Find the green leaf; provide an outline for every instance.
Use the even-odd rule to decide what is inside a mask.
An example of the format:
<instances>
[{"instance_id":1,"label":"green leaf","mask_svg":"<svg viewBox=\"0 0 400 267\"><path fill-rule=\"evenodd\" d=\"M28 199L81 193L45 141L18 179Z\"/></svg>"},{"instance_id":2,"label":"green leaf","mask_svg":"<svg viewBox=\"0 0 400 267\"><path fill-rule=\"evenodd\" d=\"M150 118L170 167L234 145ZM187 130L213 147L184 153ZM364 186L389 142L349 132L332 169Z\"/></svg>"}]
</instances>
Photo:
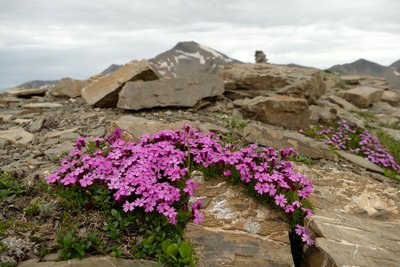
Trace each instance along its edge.
<instances>
[{"instance_id":1,"label":"green leaf","mask_svg":"<svg viewBox=\"0 0 400 267\"><path fill-rule=\"evenodd\" d=\"M182 258L187 258L192 256L192 249L190 245L185 241L183 241L180 246L179 248L179 252Z\"/></svg>"},{"instance_id":2,"label":"green leaf","mask_svg":"<svg viewBox=\"0 0 400 267\"><path fill-rule=\"evenodd\" d=\"M190 264L192 261L192 257L191 256L189 257L184 258L180 261L186 265Z\"/></svg>"},{"instance_id":3,"label":"green leaf","mask_svg":"<svg viewBox=\"0 0 400 267\"><path fill-rule=\"evenodd\" d=\"M117 210L113 209L111 211L111 215L114 217L118 217L119 214Z\"/></svg>"},{"instance_id":4,"label":"green leaf","mask_svg":"<svg viewBox=\"0 0 400 267\"><path fill-rule=\"evenodd\" d=\"M162 249L165 254L167 254L167 250L168 248L171 244L171 242L167 240L164 240L162 243Z\"/></svg>"},{"instance_id":5,"label":"green leaf","mask_svg":"<svg viewBox=\"0 0 400 267\"><path fill-rule=\"evenodd\" d=\"M173 244L171 244L167 249L167 255L172 257L176 260L177 260L176 257L176 256L178 253L179 248L177 244L175 243Z\"/></svg>"}]
</instances>

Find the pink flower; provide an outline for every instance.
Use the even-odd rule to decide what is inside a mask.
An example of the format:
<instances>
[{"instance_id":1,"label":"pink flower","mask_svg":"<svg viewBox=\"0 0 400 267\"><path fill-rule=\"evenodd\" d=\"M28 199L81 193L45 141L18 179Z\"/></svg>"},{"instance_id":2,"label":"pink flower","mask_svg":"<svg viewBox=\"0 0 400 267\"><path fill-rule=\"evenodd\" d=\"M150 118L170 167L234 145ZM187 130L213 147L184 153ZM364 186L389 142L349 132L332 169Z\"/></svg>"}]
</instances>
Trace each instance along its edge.
<instances>
[{"instance_id":1,"label":"pink flower","mask_svg":"<svg viewBox=\"0 0 400 267\"><path fill-rule=\"evenodd\" d=\"M275 201L276 205L281 206L279 207L284 207L285 205L286 202L287 204L287 200L283 194L280 194L275 196Z\"/></svg>"},{"instance_id":2,"label":"pink flower","mask_svg":"<svg viewBox=\"0 0 400 267\"><path fill-rule=\"evenodd\" d=\"M223 175L227 177L230 177L231 175L231 171L229 170L224 170Z\"/></svg>"}]
</instances>

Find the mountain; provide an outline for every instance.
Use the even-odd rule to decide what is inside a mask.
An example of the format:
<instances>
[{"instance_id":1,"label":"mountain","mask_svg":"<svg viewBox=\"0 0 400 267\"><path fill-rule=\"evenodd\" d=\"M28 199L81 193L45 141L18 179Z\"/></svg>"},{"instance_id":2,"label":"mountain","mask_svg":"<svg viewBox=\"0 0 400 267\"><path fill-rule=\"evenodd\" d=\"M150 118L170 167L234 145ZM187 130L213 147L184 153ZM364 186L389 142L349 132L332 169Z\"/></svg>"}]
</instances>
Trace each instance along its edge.
<instances>
[{"instance_id":1,"label":"mountain","mask_svg":"<svg viewBox=\"0 0 400 267\"><path fill-rule=\"evenodd\" d=\"M364 75L376 77L380 77L385 78L391 88L396 89L400 89L400 75L395 73L399 73L393 69L400 65L400 60L395 62L390 66L385 66L369 61L365 59L360 59L351 63L349 63L340 65L336 65L332 66L329 70L343 74L360 75Z\"/></svg>"},{"instance_id":2,"label":"mountain","mask_svg":"<svg viewBox=\"0 0 400 267\"><path fill-rule=\"evenodd\" d=\"M150 64L157 73L162 77L172 77L185 76L192 73L203 72L216 73L218 69L222 68L227 65L241 63L240 61L229 57L215 50L192 41L187 42L180 42L171 49L156 56L156 57L149 60Z\"/></svg>"},{"instance_id":3,"label":"mountain","mask_svg":"<svg viewBox=\"0 0 400 267\"><path fill-rule=\"evenodd\" d=\"M100 75L104 76L105 75L113 72L119 69L122 65L112 64L111 65L100 73Z\"/></svg>"},{"instance_id":4,"label":"mountain","mask_svg":"<svg viewBox=\"0 0 400 267\"><path fill-rule=\"evenodd\" d=\"M397 61L391 64L390 67L391 67L395 68L400 69L400 60L397 60Z\"/></svg>"},{"instance_id":5,"label":"mountain","mask_svg":"<svg viewBox=\"0 0 400 267\"><path fill-rule=\"evenodd\" d=\"M14 87L19 88L34 88L47 87L52 86L58 82L58 80L33 80L24 83Z\"/></svg>"}]
</instances>

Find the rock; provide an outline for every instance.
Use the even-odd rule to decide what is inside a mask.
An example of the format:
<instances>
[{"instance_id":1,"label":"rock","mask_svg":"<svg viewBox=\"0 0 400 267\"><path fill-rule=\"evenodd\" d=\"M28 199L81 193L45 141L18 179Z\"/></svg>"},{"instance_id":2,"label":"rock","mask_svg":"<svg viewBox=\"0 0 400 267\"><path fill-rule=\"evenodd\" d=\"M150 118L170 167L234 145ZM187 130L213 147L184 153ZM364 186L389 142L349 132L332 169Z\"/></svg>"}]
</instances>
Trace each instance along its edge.
<instances>
[{"instance_id":1,"label":"rock","mask_svg":"<svg viewBox=\"0 0 400 267\"><path fill-rule=\"evenodd\" d=\"M316 105L311 105L309 106L310 112L310 123L313 124L323 123L324 124L329 124L335 121L337 113L335 109L331 108L324 108L320 106Z\"/></svg>"},{"instance_id":2,"label":"rock","mask_svg":"<svg viewBox=\"0 0 400 267\"><path fill-rule=\"evenodd\" d=\"M310 178L316 187L311 197L311 201L314 207L315 215L307 218L306 225L316 236L316 246L307 248L305 259L302 266L394 266L400 266L400 238L399 234L400 228L400 197L397 184L388 184L382 183L368 177L362 176L349 172L343 172L333 168L322 168L314 166L298 165L295 170Z\"/></svg>"},{"instance_id":3,"label":"rock","mask_svg":"<svg viewBox=\"0 0 400 267\"><path fill-rule=\"evenodd\" d=\"M289 228L278 212L260 204L246 195L240 186L231 186L220 178L202 182L197 179L200 184L195 196L190 200L203 199L203 204L204 222L198 225L189 222L183 236L196 246L196 253L199 258L197 266L272 266L294 266L291 253L288 235Z\"/></svg>"},{"instance_id":4,"label":"rock","mask_svg":"<svg viewBox=\"0 0 400 267\"><path fill-rule=\"evenodd\" d=\"M18 119L14 119L14 122L19 125L30 123L31 121L32 120L28 119L16 118Z\"/></svg>"},{"instance_id":5,"label":"rock","mask_svg":"<svg viewBox=\"0 0 400 267\"><path fill-rule=\"evenodd\" d=\"M194 122L186 120L175 122L166 123L164 122L152 120L147 119L130 115L125 115L127 116L123 116L116 121L112 121L109 127L107 132L109 133L113 132L116 128L120 128L125 130L122 135L122 139L129 141L139 141L141 137L145 134L154 134L163 130L177 130L182 129L186 125L190 125L195 128L203 132L220 132L225 133L229 131L223 127L218 126L211 123L198 122Z\"/></svg>"},{"instance_id":6,"label":"rock","mask_svg":"<svg viewBox=\"0 0 400 267\"><path fill-rule=\"evenodd\" d=\"M0 122L6 122L10 121L13 117L15 115L11 114L0 114Z\"/></svg>"},{"instance_id":7,"label":"rock","mask_svg":"<svg viewBox=\"0 0 400 267\"><path fill-rule=\"evenodd\" d=\"M244 135L248 141L254 143L259 144L263 146L272 147L276 149L287 148L292 147L298 150L301 155L304 155L314 159L318 158L322 158L332 160L334 157L334 155L327 145L321 142L315 140L311 138L305 136L297 132L285 130L274 126L265 124L259 125L260 124L251 123L246 126L244 130Z\"/></svg>"},{"instance_id":8,"label":"rock","mask_svg":"<svg viewBox=\"0 0 400 267\"><path fill-rule=\"evenodd\" d=\"M7 91L5 92L8 94L12 96L18 97L27 98L34 96L44 96L45 94L48 90L48 88L14 88Z\"/></svg>"},{"instance_id":9,"label":"rock","mask_svg":"<svg viewBox=\"0 0 400 267\"><path fill-rule=\"evenodd\" d=\"M400 93L393 91L389 90L385 90L383 93L381 100L382 101L386 102L394 106L398 106L400 103Z\"/></svg>"},{"instance_id":10,"label":"rock","mask_svg":"<svg viewBox=\"0 0 400 267\"><path fill-rule=\"evenodd\" d=\"M64 78L57 82L54 86L50 91L50 93L54 96L65 96L73 98L80 96L81 96L81 89L89 85L89 82L86 80L76 80L69 78Z\"/></svg>"},{"instance_id":11,"label":"rock","mask_svg":"<svg viewBox=\"0 0 400 267\"><path fill-rule=\"evenodd\" d=\"M21 101L22 100L14 96L10 96L6 94L0 94L0 104L4 104L17 103Z\"/></svg>"},{"instance_id":12,"label":"rock","mask_svg":"<svg viewBox=\"0 0 400 267\"><path fill-rule=\"evenodd\" d=\"M339 150L335 152L337 152L339 156L351 162L368 170L374 171L380 173L384 173L384 171L382 168L366 159L360 156L356 155L340 150Z\"/></svg>"},{"instance_id":13,"label":"rock","mask_svg":"<svg viewBox=\"0 0 400 267\"><path fill-rule=\"evenodd\" d=\"M44 151L44 153L49 160L53 160L57 159L58 160L62 155L71 151L74 149L73 144L76 142L72 141L68 140L69 141L64 141L64 142L60 144L56 144L52 145L51 146L50 148Z\"/></svg>"},{"instance_id":14,"label":"rock","mask_svg":"<svg viewBox=\"0 0 400 267\"><path fill-rule=\"evenodd\" d=\"M380 101L381 98L383 94L383 90L381 89L376 88L367 86L359 86L344 92L343 98L350 102L356 106L361 108L365 108L374 103Z\"/></svg>"},{"instance_id":15,"label":"rock","mask_svg":"<svg viewBox=\"0 0 400 267\"><path fill-rule=\"evenodd\" d=\"M268 96L275 93L309 99L312 102L319 98L325 91L325 85L320 71L308 68L292 67L279 65L265 64L236 64L230 67L227 67L218 74L226 83L226 97L233 99L246 98L251 98L259 96Z\"/></svg>"},{"instance_id":16,"label":"rock","mask_svg":"<svg viewBox=\"0 0 400 267\"><path fill-rule=\"evenodd\" d=\"M305 99L290 97L291 96L276 95L269 97L260 96L252 99L235 100L234 104L241 107L245 116L250 119L258 120L267 123L292 129L306 129L309 125L310 113L307 102Z\"/></svg>"},{"instance_id":17,"label":"rock","mask_svg":"<svg viewBox=\"0 0 400 267\"><path fill-rule=\"evenodd\" d=\"M151 68L148 62L145 60L138 61L134 60L129 63L124 65L117 70L107 75L101 77L96 80L88 86L82 89L82 96L89 105L93 105L99 107L115 107L118 101L118 95L120 91L127 81L131 81L142 80L147 81L156 80L159 78L156 74Z\"/></svg>"},{"instance_id":18,"label":"rock","mask_svg":"<svg viewBox=\"0 0 400 267\"><path fill-rule=\"evenodd\" d=\"M364 79L363 78L362 76L352 75L344 75L340 76L340 79L345 83L349 85L354 85L352 86L359 85L360 85L360 80Z\"/></svg>"},{"instance_id":19,"label":"rock","mask_svg":"<svg viewBox=\"0 0 400 267\"><path fill-rule=\"evenodd\" d=\"M174 130L181 129L185 125L190 123L190 121L179 122L175 123L165 123L158 121L149 120L144 118L128 115L123 116L116 121L112 121L108 129L108 133L113 132L116 128L120 128L125 130L123 133L122 138L126 140L133 141L139 141L141 137L145 134L149 134L151 135L163 130Z\"/></svg>"},{"instance_id":20,"label":"rock","mask_svg":"<svg viewBox=\"0 0 400 267\"><path fill-rule=\"evenodd\" d=\"M359 107L358 109L356 106L342 98L334 95L330 95L326 97L327 100L333 103L338 105L342 108L348 111L359 111Z\"/></svg>"},{"instance_id":21,"label":"rock","mask_svg":"<svg viewBox=\"0 0 400 267\"><path fill-rule=\"evenodd\" d=\"M89 258L79 259L74 259L66 261L56 262L52 261L46 262L40 262L36 259L23 262L18 265L18 267L98 267L107 266L130 267L153 267L158 266L156 262L151 261L147 260L133 260L121 259L105 256L94 256Z\"/></svg>"},{"instance_id":22,"label":"rock","mask_svg":"<svg viewBox=\"0 0 400 267\"><path fill-rule=\"evenodd\" d=\"M0 131L0 139L3 139L8 140L12 143L23 144L27 144L31 142L32 142L33 136L32 134L26 131L22 128L15 128L13 129L12 129Z\"/></svg>"},{"instance_id":23,"label":"rock","mask_svg":"<svg viewBox=\"0 0 400 267\"><path fill-rule=\"evenodd\" d=\"M125 84L119 95L118 107L123 109L138 110L146 108L163 107L167 107L171 106L176 107L194 107L198 101L204 98L215 96L222 95L224 91L223 82L215 75L204 73L201 74L169 79L169 78L146 82L129 82Z\"/></svg>"},{"instance_id":24,"label":"rock","mask_svg":"<svg viewBox=\"0 0 400 267\"><path fill-rule=\"evenodd\" d=\"M74 133L79 129L75 127L73 128L72 128L64 130L60 130L48 132L45 136L45 138L59 138L61 135L70 133Z\"/></svg>"},{"instance_id":25,"label":"rock","mask_svg":"<svg viewBox=\"0 0 400 267\"><path fill-rule=\"evenodd\" d=\"M369 113L381 115L385 114L389 114L395 112L397 109L387 102L379 101L380 102L375 102L368 110Z\"/></svg>"},{"instance_id":26,"label":"rock","mask_svg":"<svg viewBox=\"0 0 400 267\"><path fill-rule=\"evenodd\" d=\"M52 103L40 102L38 103L32 103L24 105L22 106L25 108L55 108L59 108L64 107L61 104L57 103Z\"/></svg>"}]
</instances>

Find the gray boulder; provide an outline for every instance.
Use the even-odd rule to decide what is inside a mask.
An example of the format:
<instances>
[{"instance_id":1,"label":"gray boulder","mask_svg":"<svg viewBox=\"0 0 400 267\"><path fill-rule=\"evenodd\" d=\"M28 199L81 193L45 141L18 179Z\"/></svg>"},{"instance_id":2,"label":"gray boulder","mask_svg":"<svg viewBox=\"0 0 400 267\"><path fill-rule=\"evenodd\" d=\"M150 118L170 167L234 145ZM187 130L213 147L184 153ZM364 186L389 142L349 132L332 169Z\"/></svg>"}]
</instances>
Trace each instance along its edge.
<instances>
[{"instance_id":1,"label":"gray boulder","mask_svg":"<svg viewBox=\"0 0 400 267\"><path fill-rule=\"evenodd\" d=\"M215 75L204 73L199 73L201 74L169 79L169 78L146 82L129 82L124 86L119 95L119 100L117 106L122 109L137 110L148 108L161 107L193 107L201 99L214 96L222 95L224 91L223 82Z\"/></svg>"}]
</instances>

